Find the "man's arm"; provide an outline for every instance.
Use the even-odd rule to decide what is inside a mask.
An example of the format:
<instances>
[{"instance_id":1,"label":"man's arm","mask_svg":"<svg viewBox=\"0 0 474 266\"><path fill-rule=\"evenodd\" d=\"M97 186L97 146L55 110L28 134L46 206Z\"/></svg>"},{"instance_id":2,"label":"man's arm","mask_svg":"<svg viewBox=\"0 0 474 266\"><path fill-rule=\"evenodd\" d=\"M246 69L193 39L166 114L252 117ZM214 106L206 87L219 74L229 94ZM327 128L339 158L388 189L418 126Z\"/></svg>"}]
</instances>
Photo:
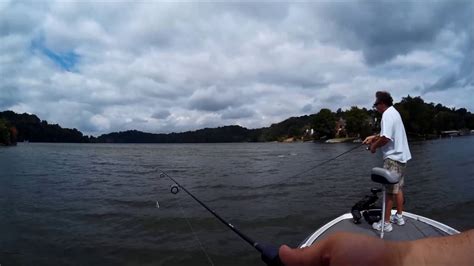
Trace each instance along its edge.
<instances>
[{"instance_id":1,"label":"man's arm","mask_svg":"<svg viewBox=\"0 0 474 266\"><path fill-rule=\"evenodd\" d=\"M376 149L381 147L385 145L390 141L391 141L390 139L384 136L379 136L375 141L374 140L370 146L370 151L373 153L375 153Z\"/></svg>"},{"instance_id":2,"label":"man's arm","mask_svg":"<svg viewBox=\"0 0 474 266\"><path fill-rule=\"evenodd\" d=\"M459 234L445 237L428 238L412 241L407 245L399 244L399 249L404 250L407 254L404 260L404 265L453 265L474 265L474 229Z\"/></svg>"},{"instance_id":3,"label":"man's arm","mask_svg":"<svg viewBox=\"0 0 474 266\"><path fill-rule=\"evenodd\" d=\"M359 234L349 233L335 233L307 248L301 249L292 249L286 246L280 247L279 254L281 261L288 266L312 265L316 266L323 265L327 266L332 265L363 265L408 266L415 265L419 266L442 265L449 265L472 266L474 262L474 230L470 230L457 235L423 239L412 241L387 241Z\"/></svg>"}]
</instances>

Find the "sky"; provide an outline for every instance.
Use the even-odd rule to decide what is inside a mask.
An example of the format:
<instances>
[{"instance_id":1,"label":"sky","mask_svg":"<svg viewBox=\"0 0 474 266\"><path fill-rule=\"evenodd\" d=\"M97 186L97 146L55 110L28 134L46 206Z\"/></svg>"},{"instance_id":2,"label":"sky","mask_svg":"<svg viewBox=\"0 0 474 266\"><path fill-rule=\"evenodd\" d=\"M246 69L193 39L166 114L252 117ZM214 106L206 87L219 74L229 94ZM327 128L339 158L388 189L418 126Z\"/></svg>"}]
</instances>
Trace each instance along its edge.
<instances>
[{"instance_id":1,"label":"sky","mask_svg":"<svg viewBox=\"0 0 474 266\"><path fill-rule=\"evenodd\" d=\"M426 101L474 111L474 1L337 1L289 3L264 1L252 2L207 2L97 1L0 1L0 110L34 113L44 120L96 136L104 133L134 129L156 133L167 133L230 125L238 125L249 128L265 127L290 117L317 113L321 108L346 109L355 106L371 108L376 90L388 90L396 103L407 95L420 96Z\"/></svg>"}]
</instances>

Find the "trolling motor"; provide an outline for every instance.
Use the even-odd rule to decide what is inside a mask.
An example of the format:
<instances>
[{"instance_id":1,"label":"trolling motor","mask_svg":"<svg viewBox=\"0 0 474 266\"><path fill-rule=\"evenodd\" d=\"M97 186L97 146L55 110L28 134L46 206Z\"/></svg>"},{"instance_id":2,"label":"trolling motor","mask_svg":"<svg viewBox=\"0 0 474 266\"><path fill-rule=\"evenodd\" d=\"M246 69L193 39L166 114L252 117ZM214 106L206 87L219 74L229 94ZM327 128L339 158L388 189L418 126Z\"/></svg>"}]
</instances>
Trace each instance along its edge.
<instances>
[{"instance_id":1,"label":"trolling motor","mask_svg":"<svg viewBox=\"0 0 474 266\"><path fill-rule=\"evenodd\" d=\"M352 207L351 212L353 219L354 224L361 224L362 215L367 222L367 223L372 224L380 219L381 215L381 212L378 208L377 210L375 204L379 198L377 194L383 190L379 188L371 188L371 195L367 195L359 201Z\"/></svg>"}]
</instances>

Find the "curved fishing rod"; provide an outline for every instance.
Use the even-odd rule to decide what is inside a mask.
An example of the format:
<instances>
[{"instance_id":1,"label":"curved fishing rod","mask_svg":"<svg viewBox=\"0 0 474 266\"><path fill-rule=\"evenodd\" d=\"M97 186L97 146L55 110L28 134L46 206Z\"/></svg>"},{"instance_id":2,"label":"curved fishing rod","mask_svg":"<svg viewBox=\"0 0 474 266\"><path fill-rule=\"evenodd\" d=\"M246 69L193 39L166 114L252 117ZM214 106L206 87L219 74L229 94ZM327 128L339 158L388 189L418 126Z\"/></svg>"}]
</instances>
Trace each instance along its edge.
<instances>
[{"instance_id":1,"label":"curved fishing rod","mask_svg":"<svg viewBox=\"0 0 474 266\"><path fill-rule=\"evenodd\" d=\"M181 188L190 196L203 207L212 214L220 221L234 232L245 241L252 246L258 251L260 252L262 260L269 266L284 266L280 259L278 255L278 248L274 246L270 245L264 245L257 242L230 223L222 217L200 200L172 177L163 171L162 170L159 177L167 177L176 184L171 187L171 193L176 194L179 192L179 188Z\"/></svg>"},{"instance_id":2,"label":"curved fishing rod","mask_svg":"<svg viewBox=\"0 0 474 266\"><path fill-rule=\"evenodd\" d=\"M298 173L288 177L284 180L288 179L293 178L308 172L313 170L317 168L342 156L359 148L364 145L366 144L362 143L361 144L354 147L336 156L323 161L320 163L310 168Z\"/></svg>"}]
</instances>

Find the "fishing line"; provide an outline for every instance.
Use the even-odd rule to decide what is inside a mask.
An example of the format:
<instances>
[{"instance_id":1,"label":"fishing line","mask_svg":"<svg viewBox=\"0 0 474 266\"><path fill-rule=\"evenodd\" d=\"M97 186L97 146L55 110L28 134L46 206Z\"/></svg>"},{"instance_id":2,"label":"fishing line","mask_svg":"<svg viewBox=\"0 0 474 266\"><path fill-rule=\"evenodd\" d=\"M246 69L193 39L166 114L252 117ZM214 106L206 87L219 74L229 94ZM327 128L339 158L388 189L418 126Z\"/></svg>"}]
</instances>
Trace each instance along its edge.
<instances>
[{"instance_id":1,"label":"fishing line","mask_svg":"<svg viewBox=\"0 0 474 266\"><path fill-rule=\"evenodd\" d=\"M270 184L267 184L273 186L280 185L285 182L290 182L290 180L303 174L311 171L328 163L339 158L340 157L353 151L365 145L366 144L362 143L346 151L328 159L323 160L322 162L315 165L307 169L290 176L284 178Z\"/></svg>"},{"instance_id":2,"label":"fishing line","mask_svg":"<svg viewBox=\"0 0 474 266\"><path fill-rule=\"evenodd\" d=\"M318 164L317 164L314 166L305 170L293 175L286 178L284 179L290 179L298 176L311 171L321 166L338 158L361 147L361 146L366 145L363 143L361 144L356 146L336 156L325 160Z\"/></svg>"},{"instance_id":3,"label":"fishing line","mask_svg":"<svg viewBox=\"0 0 474 266\"><path fill-rule=\"evenodd\" d=\"M213 215L226 226L239 236L242 239L257 250L261 255L262 260L268 265L276 266L283 265L278 255L278 248L274 246L270 245L265 245L257 242L247 235L241 231L236 227L227 221L204 203L200 200L172 177L163 171L161 171L160 177L166 177L175 183L175 184L171 186L171 193L176 195L179 191L179 189L182 189L198 203Z\"/></svg>"},{"instance_id":4,"label":"fishing line","mask_svg":"<svg viewBox=\"0 0 474 266\"><path fill-rule=\"evenodd\" d=\"M210 265L214 266L214 264L211 258L207 252L206 251L204 246L200 240L191 223L188 219L185 213L184 209L181 204L180 200L178 200L178 204L182 215L186 221L189 228L193 235L195 239L198 243L201 250L202 250L206 257ZM175 194L177 193L172 193Z\"/></svg>"}]
</instances>

